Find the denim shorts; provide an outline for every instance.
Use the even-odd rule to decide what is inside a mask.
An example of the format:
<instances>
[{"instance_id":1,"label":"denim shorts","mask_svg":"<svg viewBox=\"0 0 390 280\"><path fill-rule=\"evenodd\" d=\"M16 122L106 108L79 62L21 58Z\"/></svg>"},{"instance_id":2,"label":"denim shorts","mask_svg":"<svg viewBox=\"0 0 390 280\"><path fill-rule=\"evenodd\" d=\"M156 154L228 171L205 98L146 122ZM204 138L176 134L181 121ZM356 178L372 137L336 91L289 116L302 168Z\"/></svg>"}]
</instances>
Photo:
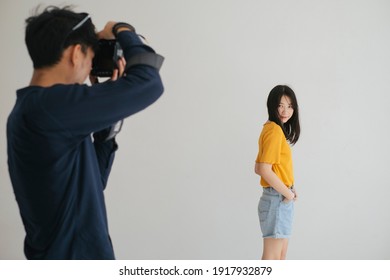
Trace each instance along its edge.
<instances>
[{"instance_id":1,"label":"denim shorts","mask_svg":"<svg viewBox=\"0 0 390 280\"><path fill-rule=\"evenodd\" d=\"M258 206L258 212L260 223L261 230L264 238L288 238L291 236L292 226L294 211L294 201L283 202L284 197L273 188L272 187L268 187L263 189L263 193L260 199Z\"/></svg>"}]
</instances>

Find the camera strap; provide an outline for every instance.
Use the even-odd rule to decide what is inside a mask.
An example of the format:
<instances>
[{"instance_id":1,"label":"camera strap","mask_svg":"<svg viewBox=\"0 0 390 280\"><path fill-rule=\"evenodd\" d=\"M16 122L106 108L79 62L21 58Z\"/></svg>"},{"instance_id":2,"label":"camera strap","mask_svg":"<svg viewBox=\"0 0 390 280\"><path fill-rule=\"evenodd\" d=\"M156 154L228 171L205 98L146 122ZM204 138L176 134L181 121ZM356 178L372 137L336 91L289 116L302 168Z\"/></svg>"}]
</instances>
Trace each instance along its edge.
<instances>
[{"instance_id":1,"label":"camera strap","mask_svg":"<svg viewBox=\"0 0 390 280\"><path fill-rule=\"evenodd\" d=\"M146 52L144 53L140 53L130 58L126 63L126 70L135 65L140 65L138 64L147 65L157 69L159 71L164 61L164 57L160 55L155 53Z\"/></svg>"}]
</instances>

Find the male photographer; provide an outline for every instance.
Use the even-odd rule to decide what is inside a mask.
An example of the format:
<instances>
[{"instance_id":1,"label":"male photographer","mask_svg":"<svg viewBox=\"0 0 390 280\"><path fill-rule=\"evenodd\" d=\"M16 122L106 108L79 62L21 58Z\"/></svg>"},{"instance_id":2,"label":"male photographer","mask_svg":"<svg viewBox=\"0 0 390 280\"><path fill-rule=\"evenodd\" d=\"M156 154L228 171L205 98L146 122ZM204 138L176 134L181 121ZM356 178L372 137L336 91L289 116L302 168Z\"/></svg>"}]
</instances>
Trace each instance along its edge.
<instances>
[{"instance_id":1,"label":"male photographer","mask_svg":"<svg viewBox=\"0 0 390 280\"><path fill-rule=\"evenodd\" d=\"M24 251L27 259L115 259L114 253L109 234L103 191L106 185L117 147L112 126L119 121L149 106L161 96L163 88L158 71L163 59L150 48L143 44L131 25L123 22L108 22L102 31L97 34L89 15L76 13L67 8L49 7L41 13L27 19L25 41L34 66L34 70L30 85L17 91L17 100L7 122L8 158L9 171L14 191L26 233ZM97 51L98 39L115 39L120 43L125 58L118 61L118 69L114 70L111 80L89 86L83 84L90 73L94 55Z\"/></svg>"}]
</instances>

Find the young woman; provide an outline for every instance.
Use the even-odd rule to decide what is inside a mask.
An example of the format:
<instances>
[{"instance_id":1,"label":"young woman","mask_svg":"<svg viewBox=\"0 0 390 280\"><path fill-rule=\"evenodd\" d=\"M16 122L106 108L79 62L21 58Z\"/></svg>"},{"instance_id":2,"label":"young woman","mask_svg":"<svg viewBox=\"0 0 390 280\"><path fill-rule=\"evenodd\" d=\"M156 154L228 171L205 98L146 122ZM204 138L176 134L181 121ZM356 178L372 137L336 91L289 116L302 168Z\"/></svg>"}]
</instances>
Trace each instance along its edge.
<instances>
[{"instance_id":1,"label":"young woman","mask_svg":"<svg viewBox=\"0 0 390 280\"><path fill-rule=\"evenodd\" d=\"M270 259L275 260L282 259L286 259L288 240L291 234L294 206L294 202L297 198L297 194L293 186L294 182L292 158L290 146L295 144L299 140L300 130L298 103L294 92L290 87L283 85L278 85L272 89L268 97L267 104L269 119L264 125L259 140L259 150L255 166L255 173L261 176L261 185L263 188L263 193L260 199L258 209L260 224L264 240L262 260Z\"/></svg>"}]
</instances>

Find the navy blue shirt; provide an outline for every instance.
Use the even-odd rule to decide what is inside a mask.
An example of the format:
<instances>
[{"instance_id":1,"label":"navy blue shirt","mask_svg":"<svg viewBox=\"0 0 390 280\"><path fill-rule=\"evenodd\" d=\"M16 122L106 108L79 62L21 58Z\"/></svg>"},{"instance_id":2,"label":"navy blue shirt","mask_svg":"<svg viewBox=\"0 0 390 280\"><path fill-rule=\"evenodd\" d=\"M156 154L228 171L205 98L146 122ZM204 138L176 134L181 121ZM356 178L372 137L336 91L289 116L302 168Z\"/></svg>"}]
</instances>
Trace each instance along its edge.
<instances>
[{"instance_id":1,"label":"navy blue shirt","mask_svg":"<svg viewBox=\"0 0 390 280\"><path fill-rule=\"evenodd\" d=\"M109 234L103 191L106 185L117 147L115 138L104 142L109 126L147 107L159 98L163 91L162 83L157 69L139 63L126 70L126 75L116 80L90 86L77 84L71 85L60 84L48 87L31 86L18 90L16 103L8 119L7 127L8 159L9 171L14 191L26 233L24 251L27 259L114 259L114 253ZM127 60L142 52L154 52L151 48L144 45L134 33L123 31L118 34L118 40L121 45Z\"/></svg>"}]
</instances>

